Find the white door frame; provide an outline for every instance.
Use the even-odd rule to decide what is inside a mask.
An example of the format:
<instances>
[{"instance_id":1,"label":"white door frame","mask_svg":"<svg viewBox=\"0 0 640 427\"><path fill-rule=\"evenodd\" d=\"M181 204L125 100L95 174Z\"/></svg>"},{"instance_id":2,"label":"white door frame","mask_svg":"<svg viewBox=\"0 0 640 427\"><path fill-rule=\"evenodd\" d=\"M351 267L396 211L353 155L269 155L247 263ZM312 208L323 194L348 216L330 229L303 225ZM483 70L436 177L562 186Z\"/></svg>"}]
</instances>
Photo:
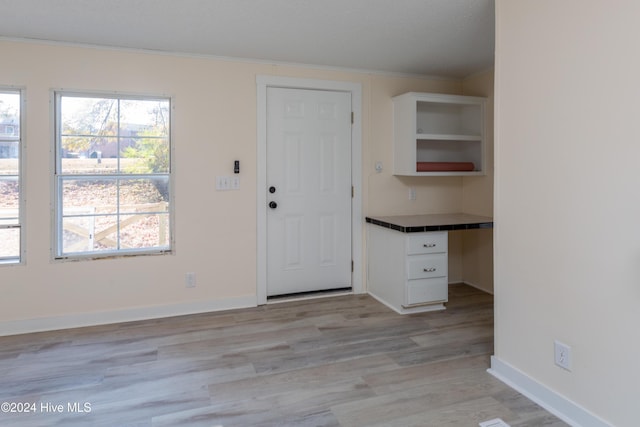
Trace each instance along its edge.
<instances>
[{"instance_id":1,"label":"white door frame","mask_svg":"<svg viewBox=\"0 0 640 427\"><path fill-rule=\"evenodd\" d=\"M354 196L352 200L352 220L351 231L353 268L352 279L352 289L354 293L363 293L362 256L363 232L362 209L362 131L361 123L362 113L361 84L357 83L326 80L307 79L264 75L258 75L256 79L257 87L257 293L257 306L267 303L267 198L265 189L267 185L266 177L267 167L266 157L267 115L267 88L270 87L351 92L354 121L352 128L351 178L354 189Z\"/></svg>"}]
</instances>

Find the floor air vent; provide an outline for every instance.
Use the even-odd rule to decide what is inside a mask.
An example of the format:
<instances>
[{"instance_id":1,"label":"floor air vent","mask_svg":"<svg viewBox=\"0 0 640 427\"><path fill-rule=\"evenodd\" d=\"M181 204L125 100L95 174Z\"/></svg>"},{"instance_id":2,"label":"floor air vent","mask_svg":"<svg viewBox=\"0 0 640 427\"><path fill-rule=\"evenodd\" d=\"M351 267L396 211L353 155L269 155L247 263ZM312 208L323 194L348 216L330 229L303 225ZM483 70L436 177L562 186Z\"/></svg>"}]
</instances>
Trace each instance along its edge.
<instances>
[{"instance_id":1,"label":"floor air vent","mask_svg":"<svg viewBox=\"0 0 640 427\"><path fill-rule=\"evenodd\" d=\"M480 422L479 425L481 427L511 427L506 423L502 420L498 418L497 419L493 419L488 421Z\"/></svg>"}]
</instances>

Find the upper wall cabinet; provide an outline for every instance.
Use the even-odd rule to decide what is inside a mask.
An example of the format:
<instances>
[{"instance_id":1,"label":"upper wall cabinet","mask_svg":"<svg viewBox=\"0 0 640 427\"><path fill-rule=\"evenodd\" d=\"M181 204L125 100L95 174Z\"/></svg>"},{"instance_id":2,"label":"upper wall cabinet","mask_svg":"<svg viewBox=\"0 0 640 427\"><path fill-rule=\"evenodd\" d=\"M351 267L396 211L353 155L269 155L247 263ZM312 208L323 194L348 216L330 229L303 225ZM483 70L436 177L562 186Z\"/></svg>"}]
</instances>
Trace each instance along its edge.
<instances>
[{"instance_id":1,"label":"upper wall cabinet","mask_svg":"<svg viewBox=\"0 0 640 427\"><path fill-rule=\"evenodd\" d=\"M394 117L394 174L408 176L436 176L457 175L468 176L484 174L485 152L485 98L477 97L412 92L393 97Z\"/></svg>"}]
</instances>

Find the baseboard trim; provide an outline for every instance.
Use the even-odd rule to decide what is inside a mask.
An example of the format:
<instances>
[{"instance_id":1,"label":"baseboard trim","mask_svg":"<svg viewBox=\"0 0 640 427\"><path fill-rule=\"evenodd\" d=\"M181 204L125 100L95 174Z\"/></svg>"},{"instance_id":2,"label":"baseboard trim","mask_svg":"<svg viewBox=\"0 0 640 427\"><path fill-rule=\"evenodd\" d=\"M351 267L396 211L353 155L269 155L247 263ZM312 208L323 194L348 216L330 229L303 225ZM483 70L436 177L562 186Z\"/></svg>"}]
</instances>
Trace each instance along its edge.
<instances>
[{"instance_id":1,"label":"baseboard trim","mask_svg":"<svg viewBox=\"0 0 640 427\"><path fill-rule=\"evenodd\" d=\"M38 318L0 322L0 336L5 336L30 333L109 324L169 317L219 311L242 308L257 307L257 301L255 296L240 297L217 300L201 301L159 306L153 306L111 311L84 313Z\"/></svg>"},{"instance_id":2,"label":"baseboard trim","mask_svg":"<svg viewBox=\"0 0 640 427\"><path fill-rule=\"evenodd\" d=\"M612 426L587 410L579 405L545 386L516 368L492 355L491 360L491 368L487 372L536 403L565 422L572 426L579 427L612 427Z\"/></svg>"}]
</instances>

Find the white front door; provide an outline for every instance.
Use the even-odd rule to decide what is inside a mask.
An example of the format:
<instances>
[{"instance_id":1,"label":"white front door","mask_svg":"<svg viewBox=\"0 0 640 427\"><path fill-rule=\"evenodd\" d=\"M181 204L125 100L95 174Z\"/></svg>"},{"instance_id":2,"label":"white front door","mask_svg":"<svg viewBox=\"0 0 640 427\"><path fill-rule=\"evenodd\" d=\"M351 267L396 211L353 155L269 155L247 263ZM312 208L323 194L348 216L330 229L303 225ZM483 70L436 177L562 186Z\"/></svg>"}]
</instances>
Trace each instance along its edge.
<instances>
[{"instance_id":1,"label":"white front door","mask_svg":"<svg viewBox=\"0 0 640 427\"><path fill-rule=\"evenodd\" d=\"M267 296L279 295L351 287L352 258L351 241L351 93L346 92L268 87L267 92L267 150L266 181L267 219Z\"/></svg>"}]
</instances>

